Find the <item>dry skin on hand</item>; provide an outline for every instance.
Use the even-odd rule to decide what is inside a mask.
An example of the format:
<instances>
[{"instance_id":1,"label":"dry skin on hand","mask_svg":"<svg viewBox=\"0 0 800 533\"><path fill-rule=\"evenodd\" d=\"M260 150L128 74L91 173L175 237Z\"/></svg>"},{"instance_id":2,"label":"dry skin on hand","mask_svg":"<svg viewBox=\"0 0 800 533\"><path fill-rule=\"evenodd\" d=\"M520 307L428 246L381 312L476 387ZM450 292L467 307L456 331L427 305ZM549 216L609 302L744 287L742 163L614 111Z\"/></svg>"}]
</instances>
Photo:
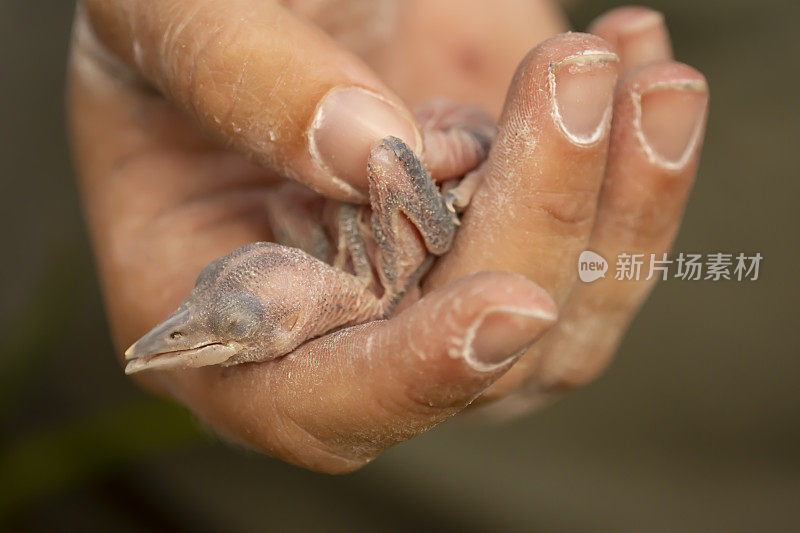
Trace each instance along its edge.
<instances>
[{"instance_id":1,"label":"dry skin on hand","mask_svg":"<svg viewBox=\"0 0 800 533\"><path fill-rule=\"evenodd\" d=\"M287 354L306 341L332 331L388 316L431 265L434 256L447 253L453 241L458 221L455 208L464 209L481 176L476 168L484 162L495 130L491 120L473 108L457 106L441 99L421 107L418 113L426 135L425 160L432 168L431 172L407 144L396 137L386 137L374 146L369 157L370 206L364 206L328 201L299 186L287 184L276 189L268 200L272 230L280 243L255 243L246 245L211 263L200 275L194 289L177 311L126 350L127 373L158 368L228 365L270 360ZM445 199L435 180L451 180ZM470 171L470 178L460 187L452 184Z\"/></svg>"}]
</instances>

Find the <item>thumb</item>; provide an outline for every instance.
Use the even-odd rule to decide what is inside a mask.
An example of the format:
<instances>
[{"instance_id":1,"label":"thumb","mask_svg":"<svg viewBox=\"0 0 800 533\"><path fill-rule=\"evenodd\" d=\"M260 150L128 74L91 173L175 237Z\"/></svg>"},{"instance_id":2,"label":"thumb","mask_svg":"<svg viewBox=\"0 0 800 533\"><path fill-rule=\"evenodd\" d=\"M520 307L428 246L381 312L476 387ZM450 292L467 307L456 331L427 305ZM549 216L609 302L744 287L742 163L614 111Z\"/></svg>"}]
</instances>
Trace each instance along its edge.
<instances>
[{"instance_id":1,"label":"thumb","mask_svg":"<svg viewBox=\"0 0 800 533\"><path fill-rule=\"evenodd\" d=\"M420 153L423 141L412 114L363 62L310 23L298 17L274 0L177 0L169 2L131 2L124 0L85 0L83 11L99 41L200 123L202 127L225 143L278 173L301 182L322 193L341 200L358 200L367 187L366 162L372 142L388 135L398 136Z\"/></svg>"},{"instance_id":2,"label":"thumb","mask_svg":"<svg viewBox=\"0 0 800 533\"><path fill-rule=\"evenodd\" d=\"M361 466L389 447L420 434L462 410L509 369L520 354L555 322L556 305L541 287L521 276L503 272L481 272L456 281L431 293L392 319L352 328L308 344L290 357L285 369L294 379L276 379L273 391L298 440L315 453L320 448L312 445L322 442L332 454L347 461L333 467L348 470ZM308 442L308 435L313 435L317 442Z\"/></svg>"}]
</instances>

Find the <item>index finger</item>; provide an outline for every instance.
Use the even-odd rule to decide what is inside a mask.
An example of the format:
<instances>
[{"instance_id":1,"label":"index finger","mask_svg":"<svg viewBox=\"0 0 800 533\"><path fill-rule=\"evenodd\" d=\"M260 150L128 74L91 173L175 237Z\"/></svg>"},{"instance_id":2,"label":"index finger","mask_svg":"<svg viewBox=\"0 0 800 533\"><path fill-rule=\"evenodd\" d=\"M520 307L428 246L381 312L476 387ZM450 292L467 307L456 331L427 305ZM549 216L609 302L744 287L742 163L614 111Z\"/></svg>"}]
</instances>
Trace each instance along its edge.
<instances>
[{"instance_id":1,"label":"index finger","mask_svg":"<svg viewBox=\"0 0 800 533\"><path fill-rule=\"evenodd\" d=\"M360 191L367 188L366 161L372 142L389 135L399 137L421 154L422 138L411 113L363 62L311 24L294 15L276 1L250 0L179 0L168 2L129 2L121 0L85 0L86 14L96 35L102 43L216 138L282 175L293 178L328 196L351 201L364 198Z\"/></svg>"}]
</instances>

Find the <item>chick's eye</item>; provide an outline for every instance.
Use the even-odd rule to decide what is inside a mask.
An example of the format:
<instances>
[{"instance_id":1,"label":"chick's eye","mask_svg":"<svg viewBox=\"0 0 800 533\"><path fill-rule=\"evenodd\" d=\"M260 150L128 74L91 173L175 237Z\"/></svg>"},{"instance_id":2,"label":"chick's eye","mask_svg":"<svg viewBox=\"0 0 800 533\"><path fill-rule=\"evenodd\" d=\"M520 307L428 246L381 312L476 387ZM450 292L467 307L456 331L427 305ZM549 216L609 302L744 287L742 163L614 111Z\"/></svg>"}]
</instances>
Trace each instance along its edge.
<instances>
[{"instance_id":1,"label":"chick's eye","mask_svg":"<svg viewBox=\"0 0 800 533\"><path fill-rule=\"evenodd\" d=\"M182 335L183 334L179 331L174 331L169 334L170 338L174 340L180 338Z\"/></svg>"}]
</instances>

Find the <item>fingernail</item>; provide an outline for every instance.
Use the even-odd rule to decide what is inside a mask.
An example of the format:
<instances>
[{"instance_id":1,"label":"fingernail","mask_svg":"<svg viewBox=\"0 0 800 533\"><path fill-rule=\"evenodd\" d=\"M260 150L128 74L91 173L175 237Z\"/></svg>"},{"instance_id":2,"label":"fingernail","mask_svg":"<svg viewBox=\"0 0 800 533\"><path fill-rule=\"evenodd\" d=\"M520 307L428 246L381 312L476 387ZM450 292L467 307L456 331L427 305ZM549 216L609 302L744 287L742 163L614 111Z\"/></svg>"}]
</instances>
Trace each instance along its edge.
<instances>
[{"instance_id":1,"label":"fingernail","mask_svg":"<svg viewBox=\"0 0 800 533\"><path fill-rule=\"evenodd\" d=\"M468 330L468 339L465 358L472 367L481 371L489 371L503 366L522 355L522 351L532 343L554 323L556 317L553 311L540 309L497 308L485 311Z\"/></svg>"},{"instance_id":2,"label":"fingernail","mask_svg":"<svg viewBox=\"0 0 800 533\"><path fill-rule=\"evenodd\" d=\"M336 180L341 180L352 186L362 190L368 187L367 173L367 161L370 150L375 141L390 135L400 138L419 154L422 148L422 138L412 118L395 106L382 99L379 95L358 87L333 88L318 105L309 130L309 148L317 163Z\"/></svg>"},{"instance_id":3,"label":"fingernail","mask_svg":"<svg viewBox=\"0 0 800 533\"><path fill-rule=\"evenodd\" d=\"M651 87L640 95L634 95L637 101L637 132L644 149L653 163L667 168L678 169L683 168L692 156L701 137L708 98L708 92L705 83L697 80L691 80L684 82L675 82Z\"/></svg>"},{"instance_id":4,"label":"fingernail","mask_svg":"<svg viewBox=\"0 0 800 533\"><path fill-rule=\"evenodd\" d=\"M555 101L554 110L554 118L566 135L574 142L580 144L589 144L597 141L606 133L610 120L614 88L616 83L618 57L613 53L602 52L598 53L587 53L580 56L569 58L551 67L550 78Z\"/></svg>"},{"instance_id":5,"label":"fingernail","mask_svg":"<svg viewBox=\"0 0 800 533\"><path fill-rule=\"evenodd\" d=\"M659 11L644 9L633 16L621 27L618 38L617 49L621 58L621 68L623 72L636 67L658 61L666 60L672 57L672 51L671 44L663 15Z\"/></svg>"}]
</instances>

